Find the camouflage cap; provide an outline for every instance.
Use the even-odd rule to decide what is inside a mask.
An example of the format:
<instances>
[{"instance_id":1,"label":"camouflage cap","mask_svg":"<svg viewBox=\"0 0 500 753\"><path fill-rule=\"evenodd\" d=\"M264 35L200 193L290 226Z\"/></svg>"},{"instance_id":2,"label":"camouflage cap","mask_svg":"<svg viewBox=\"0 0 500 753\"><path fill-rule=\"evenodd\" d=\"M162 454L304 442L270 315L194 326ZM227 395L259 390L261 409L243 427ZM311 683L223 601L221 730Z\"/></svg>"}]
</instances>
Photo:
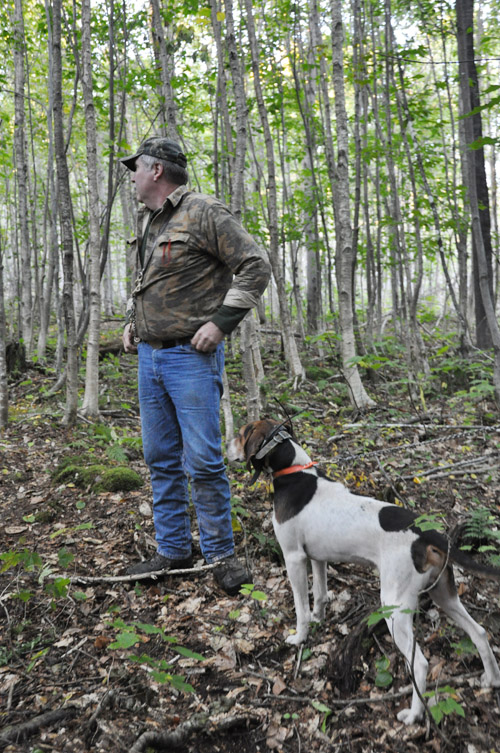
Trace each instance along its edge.
<instances>
[{"instance_id":1,"label":"camouflage cap","mask_svg":"<svg viewBox=\"0 0 500 753\"><path fill-rule=\"evenodd\" d=\"M119 159L119 161L132 171L136 171L135 162L138 157L144 154L178 164L178 165L185 169L187 165L187 159L180 147L176 142L170 139L161 137L150 137L142 143L136 153L131 156Z\"/></svg>"}]
</instances>

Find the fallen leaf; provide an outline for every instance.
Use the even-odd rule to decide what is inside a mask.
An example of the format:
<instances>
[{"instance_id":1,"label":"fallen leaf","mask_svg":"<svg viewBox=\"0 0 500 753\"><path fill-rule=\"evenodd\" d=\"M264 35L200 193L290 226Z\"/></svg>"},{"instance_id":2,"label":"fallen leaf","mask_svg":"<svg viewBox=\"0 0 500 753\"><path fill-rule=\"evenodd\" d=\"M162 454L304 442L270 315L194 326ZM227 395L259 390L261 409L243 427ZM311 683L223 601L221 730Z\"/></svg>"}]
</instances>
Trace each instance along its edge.
<instances>
[{"instance_id":1,"label":"fallen leaf","mask_svg":"<svg viewBox=\"0 0 500 753\"><path fill-rule=\"evenodd\" d=\"M235 642L237 648L241 653L246 654L250 654L255 648L255 643L251 642L246 639L242 638L237 638Z\"/></svg>"},{"instance_id":2,"label":"fallen leaf","mask_svg":"<svg viewBox=\"0 0 500 753\"><path fill-rule=\"evenodd\" d=\"M444 659L440 661L433 667L432 668L430 672L430 677L432 681L436 680L441 676L442 672L443 669L446 663Z\"/></svg>"},{"instance_id":3,"label":"fallen leaf","mask_svg":"<svg viewBox=\"0 0 500 753\"><path fill-rule=\"evenodd\" d=\"M248 685L243 685L245 686L240 686L232 689L228 692L226 697L229 698L233 698L248 690Z\"/></svg>"},{"instance_id":4,"label":"fallen leaf","mask_svg":"<svg viewBox=\"0 0 500 753\"><path fill-rule=\"evenodd\" d=\"M278 695L288 688L286 684L280 676L277 676L274 683L272 688L272 692L274 695Z\"/></svg>"},{"instance_id":5,"label":"fallen leaf","mask_svg":"<svg viewBox=\"0 0 500 753\"><path fill-rule=\"evenodd\" d=\"M11 526L5 528L5 533L9 535L15 535L20 534L28 530L28 526Z\"/></svg>"},{"instance_id":6,"label":"fallen leaf","mask_svg":"<svg viewBox=\"0 0 500 753\"><path fill-rule=\"evenodd\" d=\"M31 498L30 502L33 506L34 505L44 502L47 497L46 494L45 496L35 496Z\"/></svg>"},{"instance_id":7,"label":"fallen leaf","mask_svg":"<svg viewBox=\"0 0 500 753\"><path fill-rule=\"evenodd\" d=\"M94 644L95 648L99 649L100 650L104 649L108 646L111 641L111 640L108 636L102 635L100 635L95 638Z\"/></svg>"},{"instance_id":8,"label":"fallen leaf","mask_svg":"<svg viewBox=\"0 0 500 753\"><path fill-rule=\"evenodd\" d=\"M55 648L56 647L66 647L70 645L74 642L74 638L72 636L68 635L69 636L63 636L61 639L54 643Z\"/></svg>"},{"instance_id":9,"label":"fallen leaf","mask_svg":"<svg viewBox=\"0 0 500 753\"><path fill-rule=\"evenodd\" d=\"M278 723L272 722L269 726L267 731L266 742L268 748L271 749L282 748L282 746L287 737L289 731L287 728L280 725Z\"/></svg>"}]
</instances>

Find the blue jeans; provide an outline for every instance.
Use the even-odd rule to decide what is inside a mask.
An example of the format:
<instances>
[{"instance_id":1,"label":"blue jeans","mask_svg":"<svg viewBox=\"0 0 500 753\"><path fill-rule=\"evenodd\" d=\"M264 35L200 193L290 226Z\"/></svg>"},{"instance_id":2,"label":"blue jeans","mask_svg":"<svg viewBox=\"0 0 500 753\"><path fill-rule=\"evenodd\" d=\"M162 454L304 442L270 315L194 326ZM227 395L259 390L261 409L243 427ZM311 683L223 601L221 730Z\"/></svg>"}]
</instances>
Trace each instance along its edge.
<instances>
[{"instance_id":1,"label":"blue jeans","mask_svg":"<svg viewBox=\"0 0 500 753\"><path fill-rule=\"evenodd\" d=\"M224 344L220 344L214 354L199 353L189 344L166 349L154 349L146 343L139 343L139 395L144 455L151 474L154 522L158 552L169 559L181 559L190 556L192 540L188 509L189 499L188 480L194 507L197 515L202 553L208 563L213 563L234 553L231 511L230 491L222 455L219 411L224 363Z\"/></svg>"}]
</instances>

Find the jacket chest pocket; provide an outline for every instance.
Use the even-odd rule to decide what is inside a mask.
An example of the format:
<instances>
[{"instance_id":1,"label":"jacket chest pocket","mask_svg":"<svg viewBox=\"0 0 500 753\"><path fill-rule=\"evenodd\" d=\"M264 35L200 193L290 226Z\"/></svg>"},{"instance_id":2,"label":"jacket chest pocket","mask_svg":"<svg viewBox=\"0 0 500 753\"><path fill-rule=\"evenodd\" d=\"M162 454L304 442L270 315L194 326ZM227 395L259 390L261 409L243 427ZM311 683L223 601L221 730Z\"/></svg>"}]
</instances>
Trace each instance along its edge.
<instances>
[{"instance_id":1,"label":"jacket chest pocket","mask_svg":"<svg viewBox=\"0 0 500 753\"><path fill-rule=\"evenodd\" d=\"M152 262L158 268L166 268L177 263L183 259L187 253L189 244L189 233L185 233L175 232L177 233L163 234L157 238L154 250Z\"/></svg>"}]
</instances>

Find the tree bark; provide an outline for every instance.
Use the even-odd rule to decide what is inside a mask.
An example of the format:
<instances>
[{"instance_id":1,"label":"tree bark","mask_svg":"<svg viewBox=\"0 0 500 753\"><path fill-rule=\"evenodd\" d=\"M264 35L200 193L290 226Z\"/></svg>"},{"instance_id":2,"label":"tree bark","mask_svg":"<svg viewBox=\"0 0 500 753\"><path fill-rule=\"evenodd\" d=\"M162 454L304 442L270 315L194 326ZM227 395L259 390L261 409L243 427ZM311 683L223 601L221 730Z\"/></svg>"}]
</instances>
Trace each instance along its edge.
<instances>
[{"instance_id":1,"label":"tree bark","mask_svg":"<svg viewBox=\"0 0 500 753\"><path fill-rule=\"evenodd\" d=\"M92 57L91 40L91 0L82 0L82 84L84 100L85 116L89 221L89 275L89 324L87 348L85 390L82 408L82 413L90 418L96 419L99 415L99 360L100 326L100 219L98 175L97 133L93 91Z\"/></svg>"},{"instance_id":2,"label":"tree bark","mask_svg":"<svg viewBox=\"0 0 500 753\"><path fill-rule=\"evenodd\" d=\"M3 272L3 250L1 244L2 240L0 235L0 429L6 428L8 421L8 383L6 357L6 335L5 318L4 295Z\"/></svg>"},{"instance_id":3,"label":"tree bark","mask_svg":"<svg viewBox=\"0 0 500 753\"><path fill-rule=\"evenodd\" d=\"M231 210L237 219L241 222L244 188L244 174L247 134L248 108L246 102L245 90L235 34L232 0L225 0L224 4L226 16L226 43L233 86L236 116L236 149L232 167L231 184Z\"/></svg>"},{"instance_id":4,"label":"tree bark","mask_svg":"<svg viewBox=\"0 0 500 753\"><path fill-rule=\"evenodd\" d=\"M474 35L474 0L456 0L457 42L459 62L460 96L464 120L466 143L465 147L467 166L469 200L477 200L477 207L471 207L472 213L477 212L477 217L472 216L473 264L473 280L475 296L476 339L478 347L485 349L493 346L493 334L486 310L488 305L483 288L482 278L486 273L489 290L488 298L492 298L493 294L491 223L488 187L486 177L484 153L483 147L471 149L469 145L483 138L482 120L480 105L479 85L475 60ZM474 231L474 225L478 219L482 240L478 249L478 230Z\"/></svg>"},{"instance_id":5,"label":"tree bark","mask_svg":"<svg viewBox=\"0 0 500 753\"><path fill-rule=\"evenodd\" d=\"M19 234L18 238L20 262L20 310L21 334L28 356L31 352L32 346L32 286L30 241L28 225L28 169L25 139L25 36L22 0L15 0L13 22L14 51L13 49L15 85L14 103L15 108L14 145L17 191Z\"/></svg>"},{"instance_id":6,"label":"tree bark","mask_svg":"<svg viewBox=\"0 0 500 753\"><path fill-rule=\"evenodd\" d=\"M488 203L482 176L484 169L484 153L482 149L474 149L469 147L482 133L480 111L471 117L470 112L478 105L479 99L477 77L469 78L475 71L473 37L473 0L456 0L457 28L457 39L459 55L460 83L460 93L465 130L465 157L467 168L467 192L471 213L473 244L475 263L475 282L478 287L486 323L489 331L487 338L483 330L481 319L476 321L478 342L484 347L490 342L494 351L494 367L493 380L497 399L500 403L500 329L496 315L492 291L491 244ZM476 301L476 317L480 316Z\"/></svg>"},{"instance_id":7,"label":"tree bark","mask_svg":"<svg viewBox=\"0 0 500 753\"><path fill-rule=\"evenodd\" d=\"M64 276L62 298L66 338L67 355L66 362L66 402L63 423L67 425L74 424L77 416L78 394L78 370L75 317L73 291L73 241L71 197L64 136L62 82L61 23L61 0L52 0L52 40L54 87L54 103L53 107L54 133L58 194L58 211L61 230L62 262Z\"/></svg>"},{"instance_id":8,"label":"tree bark","mask_svg":"<svg viewBox=\"0 0 500 753\"><path fill-rule=\"evenodd\" d=\"M173 65L172 56L169 52L168 45L172 43L172 39L167 41L162 19L159 0L151 0L152 14L152 29L153 43L157 50L160 67L162 109L165 135L170 138L178 142L179 138L177 123L175 100L172 87Z\"/></svg>"},{"instance_id":9,"label":"tree bark","mask_svg":"<svg viewBox=\"0 0 500 753\"><path fill-rule=\"evenodd\" d=\"M279 255L279 245L277 199L274 148L262 88L260 74L260 55L253 15L253 8L251 0L245 0L247 29L249 38L251 53L251 59L255 91L266 147L268 177L267 192L267 199L270 242L269 256L278 295L282 330L285 355L295 386L305 378L305 371L301 363L293 332L292 321L287 299L284 276Z\"/></svg>"},{"instance_id":10,"label":"tree bark","mask_svg":"<svg viewBox=\"0 0 500 753\"><path fill-rule=\"evenodd\" d=\"M347 115L345 102L343 52L343 28L340 0L332 0L332 46L333 84L335 95L335 102L337 145L337 157L335 174L332 186L335 212L337 240L336 257L336 265L339 307L339 317L341 332L341 352L344 377L348 386L352 404L356 409L363 410L372 407L376 404L367 394L362 383L356 363L356 351L353 315L353 260L352 231L350 213L348 162L348 138Z\"/></svg>"}]
</instances>

